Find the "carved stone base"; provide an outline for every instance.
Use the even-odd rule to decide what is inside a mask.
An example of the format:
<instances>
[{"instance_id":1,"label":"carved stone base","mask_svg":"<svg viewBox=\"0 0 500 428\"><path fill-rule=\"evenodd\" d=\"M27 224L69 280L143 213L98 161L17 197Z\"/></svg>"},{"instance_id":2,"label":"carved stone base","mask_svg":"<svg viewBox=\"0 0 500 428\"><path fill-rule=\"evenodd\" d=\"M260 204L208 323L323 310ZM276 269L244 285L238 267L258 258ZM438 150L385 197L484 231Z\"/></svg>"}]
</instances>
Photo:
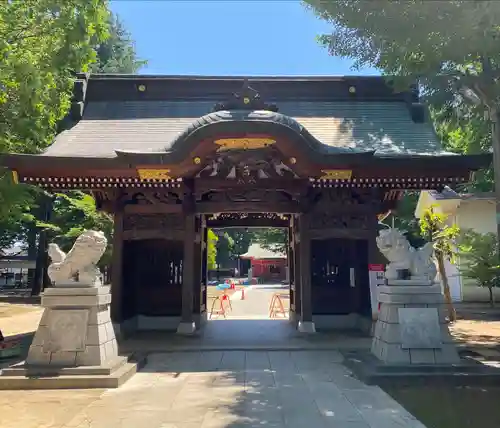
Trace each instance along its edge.
<instances>
[{"instance_id":1,"label":"carved stone base","mask_svg":"<svg viewBox=\"0 0 500 428\"><path fill-rule=\"evenodd\" d=\"M179 334L190 335L195 333L196 331L196 324L193 320L193 322L180 322L177 329L177 333Z\"/></svg>"},{"instance_id":2,"label":"carved stone base","mask_svg":"<svg viewBox=\"0 0 500 428\"><path fill-rule=\"evenodd\" d=\"M310 333L308 334L316 333L316 330L314 322L310 321L299 321L298 323L297 330L302 333Z\"/></svg>"},{"instance_id":3,"label":"carved stone base","mask_svg":"<svg viewBox=\"0 0 500 428\"><path fill-rule=\"evenodd\" d=\"M408 365L421 364L431 365L460 363L459 357L446 323L446 309L440 285L424 285L420 286L410 285L402 286L378 286L379 293L380 311L375 327L371 351L381 361L388 364L404 364Z\"/></svg>"},{"instance_id":4,"label":"carved stone base","mask_svg":"<svg viewBox=\"0 0 500 428\"><path fill-rule=\"evenodd\" d=\"M97 288L50 288L45 291L42 300L42 304L45 308L41 321L29 350L26 364L39 367L63 367L102 366L118 359L118 347L109 312L111 297L109 286Z\"/></svg>"}]
</instances>

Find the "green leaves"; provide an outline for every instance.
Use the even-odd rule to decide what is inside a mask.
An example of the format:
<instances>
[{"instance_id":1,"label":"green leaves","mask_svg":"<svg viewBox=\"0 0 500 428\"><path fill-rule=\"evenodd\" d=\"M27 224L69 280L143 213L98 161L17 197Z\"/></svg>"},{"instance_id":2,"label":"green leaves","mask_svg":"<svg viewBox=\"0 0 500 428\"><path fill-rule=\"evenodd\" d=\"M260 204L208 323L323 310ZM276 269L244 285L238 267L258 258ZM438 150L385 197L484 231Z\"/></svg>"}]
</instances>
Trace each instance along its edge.
<instances>
[{"instance_id":1,"label":"green leaves","mask_svg":"<svg viewBox=\"0 0 500 428\"><path fill-rule=\"evenodd\" d=\"M478 286L491 288L500 285L500 263L499 265L500 256L498 240L496 235L492 233L483 234L475 232L471 230L466 230L461 236L459 243L460 257L462 262L460 271L462 275L475 281ZM490 300L494 295L490 293ZM492 305L494 300L491 300Z\"/></svg>"},{"instance_id":2,"label":"green leaves","mask_svg":"<svg viewBox=\"0 0 500 428\"><path fill-rule=\"evenodd\" d=\"M0 151L7 152L34 153L47 146L52 140L57 122L67 114L72 85L72 73L85 69L96 56L91 44L91 40L103 40L107 34L107 21L108 15L107 2L98 0L14 0L0 4L0 58L0 86L2 90L0 98Z\"/></svg>"},{"instance_id":3,"label":"green leaves","mask_svg":"<svg viewBox=\"0 0 500 428\"><path fill-rule=\"evenodd\" d=\"M424 213L419 222L421 234L424 237L429 241L433 243L435 253L438 257L442 257L451 261L454 262L456 255L455 242L460 233L460 229L454 224L451 225L447 223L447 215L437 211L438 207L435 205L431 205Z\"/></svg>"},{"instance_id":4,"label":"green leaves","mask_svg":"<svg viewBox=\"0 0 500 428\"><path fill-rule=\"evenodd\" d=\"M108 73L115 73L134 74L143 66L147 64L147 61L138 59L136 53L134 43L129 33L125 28L117 16L111 14L108 20L109 29L109 37L103 41L97 41L95 46L96 56L96 62L90 65L91 72Z\"/></svg>"},{"instance_id":5,"label":"green leaves","mask_svg":"<svg viewBox=\"0 0 500 428\"><path fill-rule=\"evenodd\" d=\"M107 0L13 0L8 2L0 2L0 152L39 153L52 143L58 124L68 114L75 72L92 70L98 72L135 73L145 62L137 60L132 40L118 20L109 13ZM108 215L97 212L92 196L81 192L55 195L53 218L48 222L37 208L37 199L41 194L39 190L28 186L13 185L8 172L0 181L0 244L7 248L13 241L26 239L27 232L30 228L43 229L67 250L75 238L84 228L95 228L105 231L109 239L112 233L112 220Z\"/></svg>"},{"instance_id":6,"label":"green leaves","mask_svg":"<svg viewBox=\"0 0 500 428\"><path fill-rule=\"evenodd\" d=\"M218 239L219 239L212 229L208 229L207 234L207 266L210 271L216 269L216 261L217 251L216 247Z\"/></svg>"},{"instance_id":7,"label":"green leaves","mask_svg":"<svg viewBox=\"0 0 500 428\"><path fill-rule=\"evenodd\" d=\"M286 255L287 232L285 229L277 228L266 228L262 229L255 229L254 234L252 241L258 243L262 247L273 251L285 253Z\"/></svg>"}]
</instances>

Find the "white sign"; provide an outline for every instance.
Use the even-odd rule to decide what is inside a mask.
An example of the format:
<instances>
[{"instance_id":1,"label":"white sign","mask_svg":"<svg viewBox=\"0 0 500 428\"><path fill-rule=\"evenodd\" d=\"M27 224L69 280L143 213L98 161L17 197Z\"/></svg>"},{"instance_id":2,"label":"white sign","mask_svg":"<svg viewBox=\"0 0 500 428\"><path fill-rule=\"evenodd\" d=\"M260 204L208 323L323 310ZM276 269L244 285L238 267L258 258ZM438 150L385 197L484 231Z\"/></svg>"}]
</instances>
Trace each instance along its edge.
<instances>
[{"instance_id":1,"label":"white sign","mask_svg":"<svg viewBox=\"0 0 500 428\"><path fill-rule=\"evenodd\" d=\"M378 315L379 308L378 295L378 286L385 284L385 264L368 264L369 274L370 298L371 299L372 315L375 320Z\"/></svg>"}]
</instances>

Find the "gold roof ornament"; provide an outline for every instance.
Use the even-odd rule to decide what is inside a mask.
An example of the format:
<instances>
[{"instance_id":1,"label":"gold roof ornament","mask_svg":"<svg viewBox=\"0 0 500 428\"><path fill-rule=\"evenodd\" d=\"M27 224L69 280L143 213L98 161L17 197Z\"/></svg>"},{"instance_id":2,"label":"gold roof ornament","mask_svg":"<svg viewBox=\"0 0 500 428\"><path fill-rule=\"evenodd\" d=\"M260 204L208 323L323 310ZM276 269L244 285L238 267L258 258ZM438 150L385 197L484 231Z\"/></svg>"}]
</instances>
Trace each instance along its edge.
<instances>
[{"instance_id":1,"label":"gold roof ornament","mask_svg":"<svg viewBox=\"0 0 500 428\"><path fill-rule=\"evenodd\" d=\"M278 110L277 105L265 103L261 98L260 93L249 85L249 82L246 78L240 91L236 93L233 93L231 97L225 101L216 103L212 110L215 112L225 110L263 110L277 112Z\"/></svg>"},{"instance_id":2,"label":"gold roof ornament","mask_svg":"<svg viewBox=\"0 0 500 428\"><path fill-rule=\"evenodd\" d=\"M319 178L321 179L334 180L350 180L352 177L352 170L343 170L337 169L339 170L322 170L320 171L324 174Z\"/></svg>"},{"instance_id":3,"label":"gold roof ornament","mask_svg":"<svg viewBox=\"0 0 500 428\"><path fill-rule=\"evenodd\" d=\"M169 180L173 179L170 175L170 169L149 169L145 168L143 169L137 169L138 174L141 180Z\"/></svg>"},{"instance_id":4,"label":"gold roof ornament","mask_svg":"<svg viewBox=\"0 0 500 428\"><path fill-rule=\"evenodd\" d=\"M218 152L232 150L251 150L262 149L267 147L276 143L276 140L269 138L227 138L223 139L219 139L214 141L218 146L220 146L217 150Z\"/></svg>"}]
</instances>

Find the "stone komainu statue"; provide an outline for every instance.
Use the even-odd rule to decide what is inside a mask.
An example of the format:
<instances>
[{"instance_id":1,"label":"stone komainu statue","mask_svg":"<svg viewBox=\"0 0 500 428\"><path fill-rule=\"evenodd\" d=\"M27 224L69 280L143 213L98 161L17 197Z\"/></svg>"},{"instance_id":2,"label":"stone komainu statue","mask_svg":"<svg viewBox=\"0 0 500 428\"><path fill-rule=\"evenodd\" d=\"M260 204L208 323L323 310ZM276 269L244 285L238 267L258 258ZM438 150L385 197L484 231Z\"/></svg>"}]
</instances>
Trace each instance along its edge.
<instances>
[{"instance_id":1,"label":"stone komainu statue","mask_svg":"<svg viewBox=\"0 0 500 428\"><path fill-rule=\"evenodd\" d=\"M88 230L82 233L76 240L72 248L67 254L62 251L57 244L51 243L48 248L48 253L52 262L48 268L48 274L55 287L97 287L102 285L101 277L101 273L97 266L97 264L107 248L107 240L103 232Z\"/></svg>"},{"instance_id":2,"label":"stone komainu statue","mask_svg":"<svg viewBox=\"0 0 500 428\"><path fill-rule=\"evenodd\" d=\"M405 270L410 271L410 280L420 280L427 283L433 282L437 273L436 267L432 259L433 251L433 243L428 243L418 249L413 248L400 230L393 228L381 230L376 240L379 249L389 262L386 268L385 277L389 280L395 280L399 279L398 271Z\"/></svg>"}]
</instances>

